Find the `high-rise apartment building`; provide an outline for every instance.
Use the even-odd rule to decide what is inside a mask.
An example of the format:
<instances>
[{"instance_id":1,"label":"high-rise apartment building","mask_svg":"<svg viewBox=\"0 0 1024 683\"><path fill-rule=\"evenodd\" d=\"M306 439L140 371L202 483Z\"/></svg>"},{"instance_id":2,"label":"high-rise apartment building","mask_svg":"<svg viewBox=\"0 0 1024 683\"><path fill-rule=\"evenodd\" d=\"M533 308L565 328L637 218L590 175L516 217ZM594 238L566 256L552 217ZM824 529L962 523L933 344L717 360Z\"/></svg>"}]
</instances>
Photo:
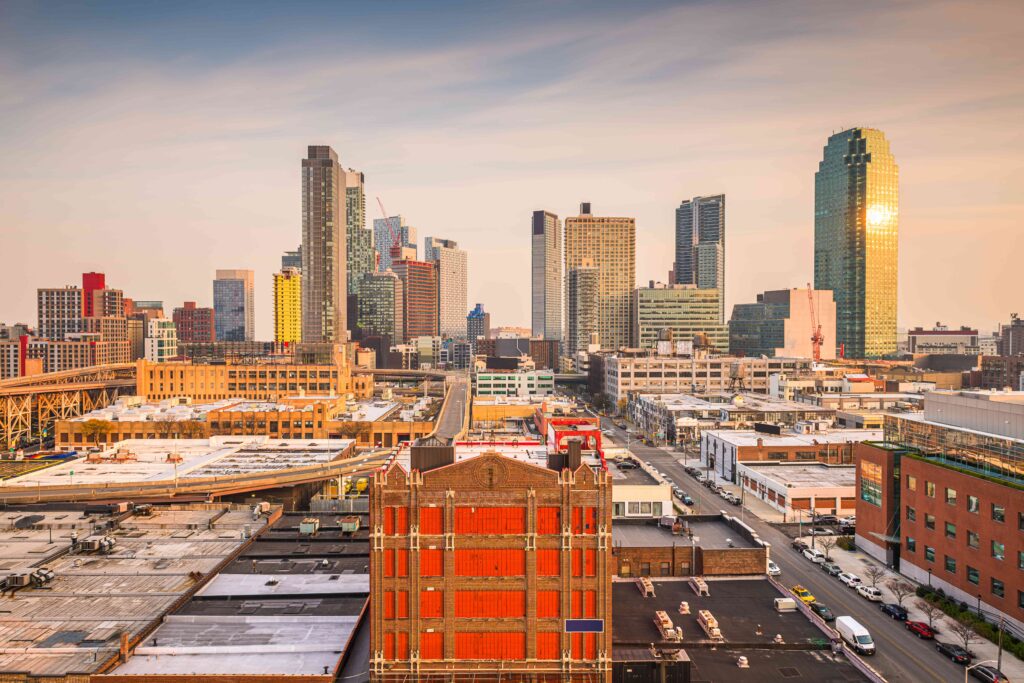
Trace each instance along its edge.
<instances>
[{"instance_id":1,"label":"high-rise apartment building","mask_svg":"<svg viewBox=\"0 0 1024 683\"><path fill-rule=\"evenodd\" d=\"M65 339L66 335L82 332L83 306L83 290L73 286L67 286L62 288L41 288L37 290L38 336L42 339L61 341Z\"/></svg>"},{"instance_id":2,"label":"high-rise apartment building","mask_svg":"<svg viewBox=\"0 0 1024 683\"><path fill-rule=\"evenodd\" d=\"M484 310L483 304L477 303L474 308L469 313L466 318L467 336L475 350L475 343L477 339L481 337L486 338L490 336L490 314Z\"/></svg>"},{"instance_id":3,"label":"high-rise apartment building","mask_svg":"<svg viewBox=\"0 0 1024 683\"><path fill-rule=\"evenodd\" d=\"M287 268L295 268L301 271L302 267L302 249L301 245L294 251L285 251L281 258L281 269L283 270Z\"/></svg>"},{"instance_id":4,"label":"high-rise apartment building","mask_svg":"<svg viewBox=\"0 0 1024 683\"><path fill-rule=\"evenodd\" d=\"M357 294L362 275L374 272L376 264L376 254L372 230L366 227L366 215L364 181L364 174L349 168L345 173L345 205L347 236L347 295Z\"/></svg>"},{"instance_id":5,"label":"high-rise apartment building","mask_svg":"<svg viewBox=\"0 0 1024 683\"><path fill-rule=\"evenodd\" d=\"M215 314L213 308L205 307L198 307L194 301L185 301L182 307L175 308L172 313L172 319L176 327L178 341L184 343L211 343L216 341Z\"/></svg>"},{"instance_id":6,"label":"high-rise apartment building","mask_svg":"<svg viewBox=\"0 0 1024 683\"><path fill-rule=\"evenodd\" d=\"M412 260L397 260L392 265L392 269L402 282L403 316L403 340L407 341L422 336L437 337L438 325L438 303L437 270L435 263Z\"/></svg>"},{"instance_id":7,"label":"high-rise apartment building","mask_svg":"<svg viewBox=\"0 0 1024 683\"><path fill-rule=\"evenodd\" d=\"M1011 356L1024 355L1024 319L1021 319L1018 314L1012 313L1009 324L1000 324L1000 328L997 336L996 346L999 355L1006 356Z\"/></svg>"},{"instance_id":8,"label":"high-rise apartment building","mask_svg":"<svg viewBox=\"0 0 1024 683\"><path fill-rule=\"evenodd\" d=\"M125 317L123 291L118 289L102 288L93 290L87 297L83 289L83 304L89 304L82 307L89 313L84 317Z\"/></svg>"},{"instance_id":9,"label":"high-rise apartment building","mask_svg":"<svg viewBox=\"0 0 1024 683\"><path fill-rule=\"evenodd\" d=\"M676 210L675 223L675 245L676 253L673 271L676 284L693 285L699 289L717 289L720 305L719 322L724 324L725 288L725 195L704 196L683 201Z\"/></svg>"},{"instance_id":10,"label":"high-rise apartment building","mask_svg":"<svg viewBox=\"0 0 1024 683\"><path fill-rule=\"evenodd\" d=\"M532 315L531 319L532 335L546 339L561 339L563 334L562 305L564 290L562 278L562 238L561 225L557 215L546 211L533 211L531 225L531 267Z\"/></svg>"},{"instance_id":11,"label":"high-rise apartment building","mask_svg":"<svg viewBox=\"0 0 1024 683\"><path fill-rule=\"evenodd\" d=\"M83 310L83 317L91 317L95 315L94 308L93 292L106 288L104 273L90 272L82 274Z\"/></svg>"},{"instance_id":12,"label":"high-rise apartment building","mask_svg":"<svg viewBox=\"0 0 1024 683\"><path fill-rule=\"evenodd\" d=\"M837 310L837 341L848 358L873 358L895 353L897 348L897 293L899 198L898 170L887 139L881 131L867 128L854 128L832 135L828 140L815 179L815 289L834 291Z\"/></svg>"},{"instance_id":13,"label":"high-rise apartment building","mask_svg":"<svg viewBox=\"0 0 1024 683\"><path fill-rule=\"evenodd\" d=\"M177 349L178 341L176 326L172 320L162 318L149 321L147 334L145 340L145 360L155 363L166 362L176 357L178 353Z\"/></svg>"},{"instance_id":14,"label":"high-rise apartment building","mask_svg":"<svg viewBox=\"0 0 1024 683\"><path fill-rule=\"evenodd\" d=\"M363 337L387 337L392 344L404 342L404 315L405 311L402 280L392 271L364 274L360 282L358 293L358 324Z\"/></svg>"},{"instance_id":15,"label":"high-rise apartment building","mask_svg":"<svg viewBox=\"0 0 1024 683\"><path fill-rule=\"evenodd\" d=\"M691 285L667 285L651 281L647 287L637 288L633 294L630 346L637 348L656 348L659 337L666 330L671 332L671 338L676 341L692 341L697 335L705 335L710 349L719 352L728 351L728 332L726 326L719 321L720 307L719 290L714 288L701 289Z\"/></svg>"},{"instance_id":16,"label":"high-rise apartment building","mask_svg":"<svg viewBox=\"0 0 1024 683\"><path fill-rule=\"evenodd\" d=\"M599 293L599 272L590 259L584 259L581 264L572 268L567 271L567 286L566 290L567 318L566 354L573 356L581 351L586 351L594 335L599 335L598 323Z\"/></svg>"},{"instance_id":17,"label":"high-rise apartment building","mask_svg":"<svg viewBox=\"0 0 1024 683\"><path fill-rule=\"evenodd\" d=\"M274 341L293 343L302 341L302 317L301 313L302 295L302 281L301 272L294 268L287 268L273 275L274 325Z\"/></svg>"},{"instance_id":18,"label":"high-rise apartment building","mask_svg":"<svg viewBox=\"0 0 1024 683\"><path fill-rule=\"evenodd\" d=\"M455 241L427 236L424 245L424 260L436 264L438 284L439 334L443 337L451 339L461 339L467 336L466 320L464 312L467 308L468 257L466 252L459 248Z\"/></svg>"},{"instance_id":19,"label":"high-rise apartment building","mask_svg":"<svg viewBox=\"0 0 1024 683\"><path fill-rule=\"evenodd\" d=\"M333 149L328 146L310 145L306 159L302 159L302 275L304 281L302 287L302 340L310 342L343 342L347 335L346 319L347 307L346 293L347 261L347 215L346 176Z\"/></svg>"},{"instance_id":20,"label":"high-rise apartment building","mask_svg":"<svg viewBox=\"0 0 1024 683\"><path fill-rule=\"evenodd\" d=\"M571 269L582 265L588 258L598 271L598 330L601 348L617 349L628 344L630 328L630 308L632 292L635 286L635 219L623 217L599 217L592 215L589 203L582 203L579 216L565 218L565 251L564 270L567 274Z\"/></svg>"},{"instance_id":21,"label":"high-rise apartment building","mask_svg":"<svg viewBox=\"0 0 1024 683\"><path fill-rule=\"evenodd\" d=\"M379 265L378 269L382 272L391 268L394 260L417 260L417 232L415 228L408 225L400 214L383 219L375 219L373 223L373 234L374 244L379 260ZM392 254L395 237L397 237L399 251L397 256Z\"/></svg>"},{"instance_id":22,"label":"high-rise apartment building","mask_svg":"<svg viewBox=\"0 0 1024 683\"><path fill-rule=\"evenodd\" d=\"M217 341L253 341L255 325L254 308L254 275L252 270L235 269L233 270L217 270L213 286L215 332Z\"/></svg>"},{"instance_id":23,"label":"high-rise apartment building","mask_svg":"<svg viewBox=\"0 0 1024 683\"><path fill-rule=\"evenodd\" d=\"M729 336L729 351L732 355L758 357L813 358L814 352L812 338L820 326L821 334L820 359L836 358L836 307L832 292L812 290L810 299L807 288L794 288L786 290L775 290L757 294L756 303L735 304L728 326Z\"/></svg>"}]
</instances>

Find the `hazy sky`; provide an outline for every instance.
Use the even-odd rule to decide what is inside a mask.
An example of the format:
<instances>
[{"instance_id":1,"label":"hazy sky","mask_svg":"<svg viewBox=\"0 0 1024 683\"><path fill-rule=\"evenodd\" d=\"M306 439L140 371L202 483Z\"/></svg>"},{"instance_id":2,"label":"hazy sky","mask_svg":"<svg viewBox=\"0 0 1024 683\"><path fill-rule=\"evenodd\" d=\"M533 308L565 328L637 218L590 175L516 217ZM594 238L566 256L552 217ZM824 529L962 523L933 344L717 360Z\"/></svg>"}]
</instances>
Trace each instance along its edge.
<instances>
[{"instance_id":1,"label":"hazy sky","mask_svg":"<svg viewBox=\"0 0 1024 683\"><path fill-rule=\"evenodd\" d=\"M638 283L665 279L672 260L674 209L684 197L722 192L727 194L727 310L762 290L801 286L813 278L813 175L829 133L856 125L881 128L889 137L901 174L899 324L966 323L990 329L1024 304L1024 2L657 2L273 3L38 3L0 2L0 321L35 321L35 288L78 283L81 271L98 270L132 298L211 304L215 268L252 268L257 274L257 336L271 337L271 274L300 240L300 162L307 144L331 144L345 165L366 173L368 219L379 217L375 196L427 235L456 239L470 254L469 303L484 302L495 324L529 324L529 218L535 208L572 216L588 200L597 214L637 217Z\"/></svg>"}]
</instances>

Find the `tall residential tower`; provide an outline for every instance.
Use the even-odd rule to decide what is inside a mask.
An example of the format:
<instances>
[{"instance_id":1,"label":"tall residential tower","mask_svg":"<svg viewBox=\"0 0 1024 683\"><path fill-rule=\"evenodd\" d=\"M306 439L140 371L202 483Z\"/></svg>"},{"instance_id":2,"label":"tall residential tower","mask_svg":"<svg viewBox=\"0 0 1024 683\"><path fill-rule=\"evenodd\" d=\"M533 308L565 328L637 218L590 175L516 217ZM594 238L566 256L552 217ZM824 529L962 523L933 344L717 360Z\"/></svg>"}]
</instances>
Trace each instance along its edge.
<instances>
[{"instance_id":1,"label":"tall residential tower","mask_svg":"<svg viewBox=\"0 0 1024 683\"><path fill-rule=\"evenodd\" d=\"M442 337L453 339L464 339L467 335L465 312L468 304L467 288L468 270L468 260L466 251L460 249L455 241L426 236L424 246L424 256L425 260L436 264L438 283L439 333Z\"/></svg>"},{"instance_id":2,"label":"tall residential tower","mask_svg":"<svg viewBox=\"0 0 1024 683\"><path fill-rule=\"evenodd\" d=\"M310 145L307 157L302 160L302 277L302 339L311 342L340 342L345 340L347 303L346 297L347 249L346 175L339 163L337 153L329 146Z\"/></svg>"},{"instance_id":3,"label":"tall residential tower","mask_svg":"<svg viewBox=\"0 0 1024 683\"><path fill-rule=\"evenodd\" d=\"M254 275L252 270L236 269L234 270L217 270L213 286L214 312L214 322L217 341L253 341L255 329L254 298Z\"/></svg>"},{"instance_id":4,"label":"tall residential tower","mask_svg":"<svg viewBox=\"0 0 1024 683\"><path fill-rule=\"evenodd\" d=\"M684 200L676 210L675 246L676 250L674 272L676 284L693 285L699 289L718 289L719 307L719 322L724 323L725 287L725 195L715 195L706 197L695 197L691 200Z\"/></svg>"},{"instance_id":5,"label":"tall residential tower","mask_svg":"<svg viewBox=\"0 0 1024 683\"><path fill-rule=\"evenodd\" d=\"M285 268L273 275L274 325L274 341L293 343L302 341L301 332L301 301L302 281L301 272L295 268Z\"/></svg>"},{"instance_id":6,"label":"tall residential tower","mask_svg":"<svg viewBox=\"0 0 1024 683\"><path fill-rule=\"evenodd\" d=\"M897 283L899 203L898 168L882 131L865 128L853 128L833 135L828 139L815 181L815 289L834 291L837 323L836 340L846 358L875 358L895 353L897 349Z\"/></svg>"},{"instance_id":7,"label":"tall residential tower","mask_svg":"<svg viewBox=\"0 0 1024 683\"><path fill-rule=\"evenodd\" d=\"M562 301L563 297L561 224L556 214L545 211L534 211L532 217L532 242L531 246L532 262L531 279L532 289L532 335L546 339L562 339Z\"/></svg>"}]
</instances>

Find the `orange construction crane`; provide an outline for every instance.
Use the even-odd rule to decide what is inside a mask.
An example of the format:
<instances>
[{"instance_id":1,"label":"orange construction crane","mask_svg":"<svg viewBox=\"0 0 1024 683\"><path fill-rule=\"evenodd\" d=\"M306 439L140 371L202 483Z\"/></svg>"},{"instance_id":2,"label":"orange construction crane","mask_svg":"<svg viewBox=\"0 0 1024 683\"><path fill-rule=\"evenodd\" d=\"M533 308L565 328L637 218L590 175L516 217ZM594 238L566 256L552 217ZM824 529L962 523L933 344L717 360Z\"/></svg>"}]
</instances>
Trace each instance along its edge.
<instances>
[{"instance_id":1,"label":"orange construction crane","mask_svg":"<svg viewBox=\"0 0 1024 683\"><path fill-rule=\"evenodd\" d=\"M824 341L821 325L816 319L816 315L813 295L814 291L811 286L808 282L807 287L811 322L812 334L811 339L813 347L813 360L820 363L821 357L821 347Z\"/></svg>"}]
</instances>

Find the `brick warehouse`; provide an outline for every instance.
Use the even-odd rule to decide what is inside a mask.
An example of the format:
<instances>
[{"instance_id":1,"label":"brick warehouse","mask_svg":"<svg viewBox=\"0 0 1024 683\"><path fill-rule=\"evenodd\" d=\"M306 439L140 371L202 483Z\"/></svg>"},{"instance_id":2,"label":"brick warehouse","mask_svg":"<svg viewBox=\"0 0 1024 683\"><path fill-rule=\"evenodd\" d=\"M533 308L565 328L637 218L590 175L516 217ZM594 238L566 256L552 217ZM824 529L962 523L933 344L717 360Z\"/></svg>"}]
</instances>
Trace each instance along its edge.
<instances>
[{"instance_id":1,"label":"brick warehouse","mask_svg":"<svg viewBox=\"0 0 1024 683\"><path fill-rule=\"evenodd\" d=\"M457 461L453 447L413 449L409 470L396 462L375 474L371 490L371 681L501 680L506 681L611 681L611 532L612 486L607 471L581 463L579 453L552 456L547 463L524 461L489 452Z\"/></svg>"}]
</instances>

